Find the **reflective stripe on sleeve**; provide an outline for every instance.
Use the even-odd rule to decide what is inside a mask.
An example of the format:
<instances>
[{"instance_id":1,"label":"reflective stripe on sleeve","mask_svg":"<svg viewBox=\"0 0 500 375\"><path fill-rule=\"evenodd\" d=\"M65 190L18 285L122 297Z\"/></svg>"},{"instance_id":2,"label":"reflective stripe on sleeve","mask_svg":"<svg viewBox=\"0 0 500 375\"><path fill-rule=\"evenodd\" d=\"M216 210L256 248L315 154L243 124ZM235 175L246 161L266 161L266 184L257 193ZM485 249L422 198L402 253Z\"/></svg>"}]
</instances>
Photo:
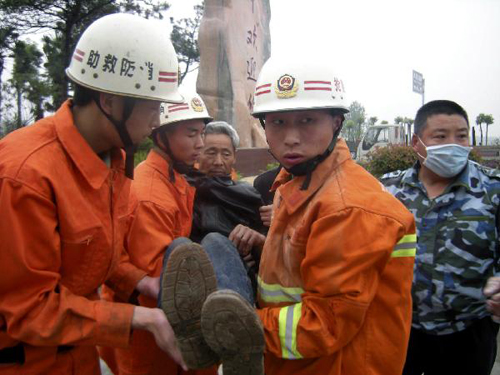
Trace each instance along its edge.
<instances>
[{"instance_id":1,"label":"reflective stripe on sleeve","mask_svg":"<svg viewBox=\"0 0 500 375\"><path fill-rule=\"evenodd\" d=\"M301 296L304 292L303 288L297 287L284 287L278 284L267 284L258 276L258 288L259 296L263 301L268 302L276 303L277 302L301 302Z\"/></svg>"},{"instance_id":2,"label":"reflective stripe on sleeve","mask_svg":"<svg viewBox=\"0 0 500 375\"><path fill-rule=\"evenodd\" d=\"M279 335L282 351L282 358L289 359L299 359L303 356L297 351L297 327L300 319L302 303L299 303L281 308L279 314Z\"/></svg>"},{"instance_id":3,"label":"reflective stripe on sleeve","mask_svg":"<svg viewBox=\"0 0 500 375\"><path fill-rule=\"evenodd\" d=\"M416 243L417 239L416 234L410 234L403 236L394 248L391 257L415 257L416 253Z\"/></svg>"}]
</instances>

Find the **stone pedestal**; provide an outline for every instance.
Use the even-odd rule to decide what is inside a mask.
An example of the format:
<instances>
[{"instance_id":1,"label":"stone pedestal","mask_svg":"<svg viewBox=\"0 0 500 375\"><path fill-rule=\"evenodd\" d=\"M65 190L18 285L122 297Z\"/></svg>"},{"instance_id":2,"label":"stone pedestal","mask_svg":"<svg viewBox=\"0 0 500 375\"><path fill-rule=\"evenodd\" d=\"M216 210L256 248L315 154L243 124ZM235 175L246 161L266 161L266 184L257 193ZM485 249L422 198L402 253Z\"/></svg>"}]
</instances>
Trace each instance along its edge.
<instances>
[{"instance_id":1,"label":"stone pedestal","mask_svg":"<svg viewBox=\"0 0 500 375\"><path fill-rule=\"evenodd\" d=\"M200 63L197 84L197 91L201 96L206 104L210 114L217 120L226 121L235 127L241 139L240 147L266 147L265 135L258 121L251 116L253 104L253 95L257 78L263 63L270 57L270 33L269 29L270 15L270 7L269 0L204 0L204 12L200 27L198 40L200 53Z\"/></svg>"}]
</instances>

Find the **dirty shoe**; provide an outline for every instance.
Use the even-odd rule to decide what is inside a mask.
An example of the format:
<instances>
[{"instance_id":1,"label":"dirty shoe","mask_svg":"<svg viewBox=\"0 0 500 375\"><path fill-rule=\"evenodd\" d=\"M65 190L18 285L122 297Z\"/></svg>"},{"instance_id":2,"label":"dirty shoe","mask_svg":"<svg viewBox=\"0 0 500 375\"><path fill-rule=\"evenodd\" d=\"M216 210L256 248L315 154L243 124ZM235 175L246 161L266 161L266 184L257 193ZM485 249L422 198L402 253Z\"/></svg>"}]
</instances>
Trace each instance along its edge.
<instances>
[{"instance_id":1,"label":"dirty shoe","mask_svg":"<svg viewBox=\"0 0 500 375\"><path fill-rule=\"evenodd\" d=\"M216 290L216 277L211 263L208 256L200 245L193 243L180 244L171 254L166 267L163 271L160 300L162 309L165 313L173 329L185 363L191 369L197 369L209 367L219 362L218 356L211 350L203 339L200 322L202 306L209 295Z\"/></svg>"},{"instance_id":2,"label":"dirty shoe","mask_svg":"<svg viewBox=\"0 0 500 375\"><path fill-rule=\"evenodd\" d=\"M210 294L203 306L201 319L203 336L210 347L220 356L224 375L263 375L263 354L265 343L262 324L253 307L236 292L229 290L221 290Z\"/></svg>"}]
</instances>

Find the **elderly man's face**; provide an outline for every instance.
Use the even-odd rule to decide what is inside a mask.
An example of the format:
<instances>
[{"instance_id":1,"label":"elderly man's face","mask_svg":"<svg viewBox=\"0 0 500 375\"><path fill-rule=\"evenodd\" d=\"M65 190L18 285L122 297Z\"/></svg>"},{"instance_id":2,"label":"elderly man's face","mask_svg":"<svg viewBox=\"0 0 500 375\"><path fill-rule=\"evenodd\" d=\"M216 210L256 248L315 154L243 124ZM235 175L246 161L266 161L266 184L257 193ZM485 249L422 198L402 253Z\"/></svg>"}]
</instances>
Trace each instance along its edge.
<instances>
[{"instance_id":1,"label":"elderly man's face","mask_svg":"<svg viewBox=\"0 0 500 375\"><path fill-rule=\"evenodd\" d=\"M236 160L235 154L230 137L224 134L206 134L204 140L204 147L199 158L200 171L212 177L219 176L225 176L229 175Z\"/></svg>"}]
</instances>

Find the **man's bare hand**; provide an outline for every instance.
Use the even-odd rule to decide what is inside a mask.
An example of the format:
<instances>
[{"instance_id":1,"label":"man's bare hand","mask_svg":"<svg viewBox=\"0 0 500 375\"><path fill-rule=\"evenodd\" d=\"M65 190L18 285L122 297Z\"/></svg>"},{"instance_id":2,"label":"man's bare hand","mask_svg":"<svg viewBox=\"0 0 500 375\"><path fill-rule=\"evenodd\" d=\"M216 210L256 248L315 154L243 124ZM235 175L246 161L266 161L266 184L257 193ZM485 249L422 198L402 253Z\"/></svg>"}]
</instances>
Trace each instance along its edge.
<instances>
[{"instance_id":1,"label":"man's bare hand","mask_svg":"<svg viewBox=\"0 0 500 375\"><path fill-rule=\"evenodd\" d=\"M269 205L265 206L261 206L259 210L260 212L261 219L264 225L268 227L270 227L272 219L272 205Z\"/></svg>"},{"instance_id":2,"label":"man's bare hand","mask_svg":"<svg viewBox=\"0 0 500 375\"><path fill-rule=\"evenodd\" d=\"M160 284L160 278L158 277L152 277L146 276L138 282L136 286L136 290L143 295L144 295L151 298L157 299L159 293L160 287L159 282Z\"/></svg>"},{"instance_id":3,"label":"man's bare hand","mask_svg":"<svg viewBox=\"0 0 500 375\"><path fill-rule=\"evenodd\" d=\"M243 260L247 267L250 268L254 266L255 266L256 263L253 257L251 252L246 255L247 256L242 257Z\"/></svg>"},{"instance_id":4,"label":"man's bare hand","mask_svg":"<svg viewBox=\"0 0 500 375\"><path fill-rule=\"evenodd\" d=\"M487 282L486 286L483 290L484 295L488 298L487 303L486 301L488 311L492 314L492 318L496 323L500 323L500 277L491 277Z\"/></svg>"},{"instance_id":5,"label":"man's bare hand","mask_svg":"<svg viewBox=\"0 0 500 375\"><path fill-rule=\"evenodd\" d=\"M240 224L233 229L228 238L234 244L238 251L241 256L245 256L249 254L251 250L254 246L261 248L264 244L265 240L265 236L254 230L250 228Z\"/></svg>"},{"instance_id":6,"label":"man's bare hand","mask_svg":"<svg viewBox=\"0 0 500 375\"><path fill-rule=\"evenodd\" d=\"M165 352L178 364L186 371L188 370L177 344L174 332L163 311L157 308L148 308L140 306L135 306L132 321L132 328L146 330L152 333L158 346Z\"/></svg>"}]
</instances>

